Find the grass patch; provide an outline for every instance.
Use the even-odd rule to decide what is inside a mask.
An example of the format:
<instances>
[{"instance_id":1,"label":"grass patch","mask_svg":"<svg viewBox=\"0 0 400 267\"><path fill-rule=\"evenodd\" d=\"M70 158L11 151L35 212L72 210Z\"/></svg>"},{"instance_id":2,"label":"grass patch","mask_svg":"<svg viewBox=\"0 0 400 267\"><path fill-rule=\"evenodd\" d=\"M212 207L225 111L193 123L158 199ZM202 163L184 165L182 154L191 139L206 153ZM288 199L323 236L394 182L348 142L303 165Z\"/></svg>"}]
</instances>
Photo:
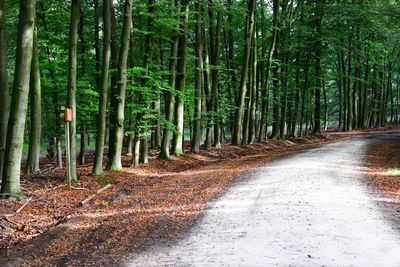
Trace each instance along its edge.
<instances>
[{"instance_id":1,"label":"grass patch","mask_svg":"<svg viewBox=\"0 0 400 267\"><path fill-rule=\"evenodd\" d=\"M117 179L113 177L103 177L105 178L100 178L98 181L99 184L103 186L106 186L108 184L117 184Z\"/></svg>"},{"instance_id":2,"label":"grass patch","mask_svg":"<svg viewBox=\"0 0 400 267\"><path fill-rule=\"evenodd\" d=\"M388 174L394 176L400 176L400 169L396 168L391 168L388 170Z\"/></svg>"}]
</instances>

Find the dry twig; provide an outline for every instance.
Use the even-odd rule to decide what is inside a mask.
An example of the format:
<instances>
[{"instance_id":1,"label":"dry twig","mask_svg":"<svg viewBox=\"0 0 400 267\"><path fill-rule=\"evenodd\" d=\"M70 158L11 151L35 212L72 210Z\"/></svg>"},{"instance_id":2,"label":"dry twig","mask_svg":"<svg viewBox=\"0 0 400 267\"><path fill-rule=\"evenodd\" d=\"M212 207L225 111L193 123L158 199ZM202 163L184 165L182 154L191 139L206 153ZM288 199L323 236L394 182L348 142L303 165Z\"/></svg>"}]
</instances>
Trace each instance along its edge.
<instances>
[{"instance_id":1,"label":"dry twig","mask_svg":"<svg viewBox=\"0 0 400 267\"><path fill-rule=\"evenodd\" d=\"M95 193L91 195L80 203L81 206L83 206L87 204L95 197L99 194L112 186L112 184L107 184L107 185L96 191Z\"/></svg>"}]
</instances>

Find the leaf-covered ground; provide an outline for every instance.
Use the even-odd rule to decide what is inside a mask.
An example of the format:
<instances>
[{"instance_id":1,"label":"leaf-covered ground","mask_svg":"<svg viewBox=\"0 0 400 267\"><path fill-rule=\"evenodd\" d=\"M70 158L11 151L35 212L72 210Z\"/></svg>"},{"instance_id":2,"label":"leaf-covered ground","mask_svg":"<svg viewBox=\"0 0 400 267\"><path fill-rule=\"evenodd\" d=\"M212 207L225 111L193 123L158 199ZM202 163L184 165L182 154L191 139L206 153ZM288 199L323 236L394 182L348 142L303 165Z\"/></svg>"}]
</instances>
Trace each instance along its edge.
<instances>
[{"instance_id":1,"label":"leaf-covered ground","mask_svg":"<svg viewBox=\"0 0 400 267\"><path fill-rule=\"evenodd\" d=\"M105 176L99 178L91 176L91 162L78 168L79 181L73 185L72 191L68 191L64 182L64 172L60 170L49 170L37 176L24 179L22 185L26 199L21 201L13 200L2 200L0 214L0 263L18 263L28 265L54 264L58 265L71 264L84 264L93 265L119 263L152 246L177 240L189 230L199 217L206 204L211 200L225 192L231 183L240 179L240 175L270 160L298 151L326 143L372 133L371 130L367 132L342 133L336 132L307 138L289 139L285 141L270 140L264 144L257 144L245 147L239 147L226 145L220 150L203 151L197 155L189 153L171 161L156 160L157 155L153 154L149 164L136 169L125 168L120 174L107 172ZM87 206L81 207L80 202L108 183L113 183L112 187L94 198ZM30 199L30 201L19 213L15 212ZM125 157L125 166L129 166L129 158ZM372 131L382 131L386 129L376 129Z\"/></svg>"},{"instance_id":2,"label":"leaf-covered ground","mask_svg":"<svg viewBox=\"0 0 400 267\"><path fill-rule=\"evenodd\" d=\"M375 189L394 202L399 202L400 200L400 137L395 139L391 139L376 143L369 149L366 162L368 163L367 167L369 168L368 173L366 177L368 185ZM400 213L400 208L397 209Z\"/></svg>"}]
</instances>

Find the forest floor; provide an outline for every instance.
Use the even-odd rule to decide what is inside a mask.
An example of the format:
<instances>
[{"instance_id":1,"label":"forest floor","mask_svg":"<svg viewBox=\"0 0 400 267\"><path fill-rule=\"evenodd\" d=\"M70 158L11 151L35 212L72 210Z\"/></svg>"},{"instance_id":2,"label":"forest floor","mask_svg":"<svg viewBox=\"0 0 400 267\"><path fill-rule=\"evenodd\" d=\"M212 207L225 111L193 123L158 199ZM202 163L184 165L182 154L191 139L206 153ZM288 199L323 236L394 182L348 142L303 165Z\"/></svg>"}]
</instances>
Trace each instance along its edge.
<instances>
[{"instance_id":1,"label":"forest floor","mask_svg":"<svg viewBox=\"0 0 400 267\"><path fill-rule=\"evenodd\" d=\"M267 162L290 154L341 140L384 132L391 129L373 129L366 131L359 131L350 133L332 132L306 138L288 139L284 141L270 140L266 143L242 147L226 145L221 149L208 151L202 150L200 154L189 153L170 161L156 159L157 155L153 154L148 164L136 169L125 168L123 172L117 173L108 172L102 177L91 177L91 162L89 157L88 164L78 167L79 182L74 183L71 191L67 190L64 180L64 170L53 170L49 164L45 164L41 174L23 178L22 187L26 199L22 200L2 200L0 214L0 264L21 265L41 265L45 262L50 265L79 264L88 264L97 265L118 263L131 258L157 244L167 243L183 236L201 216L203 210L210 201L221 195L243 174ZM398 146L393 139L386 142L374 144L369 153L370 173L368 180L371 185L381 190L391 198L399 198L400 184L396 176L388 175L387 168L396 167ZM85 206L79 205L82 201L107 184L111 184L110 188L101 193ZM124 157L124 165L129 166L130 157Z\"/></svg>"}]
</instances>

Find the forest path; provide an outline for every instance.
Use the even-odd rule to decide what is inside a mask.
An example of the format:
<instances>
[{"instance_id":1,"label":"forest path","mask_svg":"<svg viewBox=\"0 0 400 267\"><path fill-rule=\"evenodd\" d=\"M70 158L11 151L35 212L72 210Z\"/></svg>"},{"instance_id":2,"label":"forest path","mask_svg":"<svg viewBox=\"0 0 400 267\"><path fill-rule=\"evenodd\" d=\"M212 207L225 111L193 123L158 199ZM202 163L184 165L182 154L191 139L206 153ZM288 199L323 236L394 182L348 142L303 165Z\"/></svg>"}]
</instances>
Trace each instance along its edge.
<instances>
[{"instance_id":1,"label":"forest path","mask_svg":"<svg viewBox=\"0 0 400 267\"><path fill-rule=\"evenodd\" d=\"M365 137L327 145L272 162L258 169L240 182L234 185L225 195L208 205L203 217L184 239L174 244L157 246L138 255L128 266L302 266L400 266L400 243L399 218L387 206L386 200L363 185L362 180L365 170L363 160L369 144L385 138L391 138L399 132L393 132L373 137Z\"/></svg>"}]
</instances>

